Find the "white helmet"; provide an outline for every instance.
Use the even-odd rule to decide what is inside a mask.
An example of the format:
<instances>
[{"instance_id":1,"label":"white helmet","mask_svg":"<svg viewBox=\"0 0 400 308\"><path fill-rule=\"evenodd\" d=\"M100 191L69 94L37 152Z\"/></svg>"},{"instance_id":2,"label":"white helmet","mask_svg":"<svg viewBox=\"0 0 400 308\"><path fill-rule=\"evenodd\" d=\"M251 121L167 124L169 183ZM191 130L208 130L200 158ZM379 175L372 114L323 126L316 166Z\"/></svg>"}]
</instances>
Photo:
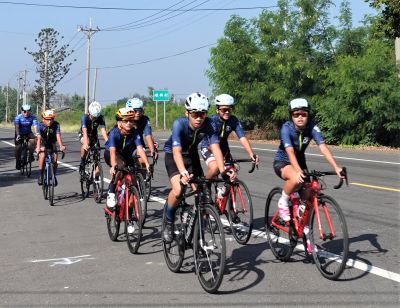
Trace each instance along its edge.
<instances>
[{"instance_id":1,"label":"white helmet","mask_svg":"<svg viewBox=\"0 0 400 308\"><path fill-rule=\"evenodd\" d=\"M234 103L234 98L230 95L226 94L223 94L216 96L214 101L217 106L232 106L236 103Z\"/></svg>"},{"instance_id":2,"label":"white helmet","mask_svg":"<svg viewBox=\"0 0 400 308\"><path fill-rule=\"evenodd\" d=\"M135 109L142 109L144 105L143 101L141 99L137 98L130 98L126 103L126 108Z\"/></svg>"},{"instance_id":3,"label":"white helmet","mask_svg":"<svg viewBox=\"0 0 400 308\"><path fill-rule=\"evenodd\" d=\"M89 114L93 116L94 117L99 117L101 113L102 108L100 103L96 101L93 101L89 106Z\"/></svg>"},{"instance_id":4,"label":"white helmet","mask_svg":"<svg viewBox=\"0 0 400 308\"><path fill-rule=\"evenodd\" d=\"M291 100L289 104L289 112L292 112L296 110L305 110L309 111L310 107L310 106L307 100L303 98L298 98Z\"/></svg>"},{"instance_id":5,"label":"white helmet","mask_svg":"<svg viewBox=\"0 0 400 308\"><path fill-rule=\"evenodd\" d=\"M21 106L21 111L31 111L31 105L28 103L24 104Z\"/></svg>"},{"instance_id":6,"label":"white helmet","mask_svg":"<svg viewBox=\"0 0 400 308\"><path fill-rule=\"evenodd\" d=\"M209 100L204 94L197 92L191 94L186 98L185 105L186 110L191 111L208 112L209 108Z\"/></svg>"}]
</instances>

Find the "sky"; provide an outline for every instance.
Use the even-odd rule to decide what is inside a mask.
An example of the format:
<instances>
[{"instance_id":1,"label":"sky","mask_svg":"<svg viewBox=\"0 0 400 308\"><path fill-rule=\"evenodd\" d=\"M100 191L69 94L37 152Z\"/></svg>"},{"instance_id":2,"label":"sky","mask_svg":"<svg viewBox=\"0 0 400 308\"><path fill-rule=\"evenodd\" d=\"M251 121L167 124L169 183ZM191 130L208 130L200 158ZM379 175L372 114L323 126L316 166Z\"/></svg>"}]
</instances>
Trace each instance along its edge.
<instances>
[{"instance_id":1,"label":"sky","mask_svg":"<svg viewBox=\"0 0 400 308\"><path fill-rule=\"evenodd\" d=\"M93 27L101 30L93 35L91 41L91 68L97 68L96 100L104 104L112 103L121 98L136 94L147 95L149 86L158 89L167 89L181 98L197 90L211 96L211 89L206 73L211 48L223 34L225 24L233 13L246 18L257 17L263 9L233 10L208 10L184 11L190 8L201 9L217 9L267 7L272 10L276 9L277 0L138 0L134 1L114 0L82 0L60 1L40 0L19 2L15 1L0 1L0 39L2 43L0 62L0 85L5 87L9 81L11 87L17 88L18 72L26 70L27 89L33 88L37 76L32 56L28 55L24 47L31 51L38 49L35 39L42 28L55 28L64 38L59 42L75 50L70 59L76 59L67 75L56 87L57 93L85 95L86 42L87 38L83 33L78 31L79 27L88 28L90 19ZM354 26L359 25L365 14L377 14L364 0L350 0ZM38 4L47 5L112 8L123 8L123 10L37 6ZM340 0L333 0L335 5L330 12L332 18L338 15ZM93 71L91 71L90 84L90 98L93 94ZM170 7L174 9L181 8L179 12L157 11ZM25 3L20 6L15 3Z\"/></svg>"}]
</instances>

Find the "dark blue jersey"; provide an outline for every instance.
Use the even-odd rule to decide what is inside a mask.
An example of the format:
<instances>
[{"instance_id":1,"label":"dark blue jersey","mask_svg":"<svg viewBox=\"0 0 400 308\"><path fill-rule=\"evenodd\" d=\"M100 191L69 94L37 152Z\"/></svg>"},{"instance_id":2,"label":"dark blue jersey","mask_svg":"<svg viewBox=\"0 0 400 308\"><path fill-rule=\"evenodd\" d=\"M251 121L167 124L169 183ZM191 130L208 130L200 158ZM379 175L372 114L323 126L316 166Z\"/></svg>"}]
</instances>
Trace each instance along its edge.
<instances>
[{"instance_id":1,"label":"dark blue jersey","mask_svg":"<svg viewBox=\"0 0 400 308\"><path fill-rule=\"evenodd\" d=\"M132 158L132 153L136 150L137 146L141 146L140 137L136 129L132 129L131 134L123 136L118 128L119 127L115 127L110 131L108 140L105 144L105 148L109 150L111 148L115 148L117 152L119 152L125 158L129 160Z\"/></svg>"},{"instance_id":2,"label":"dark blue jersey","mask_svg":"<svg viewBox=\"0 0 400 308\"><path fill-rule=\"evenodd\" d=\"M293 148L298 162L301 167L305 168L306 164L305 155L305 151L309 144L313 138L318 145L325 143L322 135L320 130L316 124L312 121L308 122L305 128L301 131L297 131L293 122L291 121L286 121L283 125L280 131L280 145L276 154L274 160L278 161L282 161L290 163L288 156L285 149L289 147Z\"/></svg>"},{"instance_id":3,"label":"dark blue jersey","mask_svg":"<svg viewBox=\"0 0 400 308\"><path fill-rule=\"evenodd\" d=\"M231 134L234 130L239 139L245 136L245 134L241 124L237 117L232 115L227 121L221 119L218 114L216 114L212 116L211 115L210 119L214 129L218 134L220 146L223 153L229 152L228 138L230 134ZM210 144L208 138L204 138L201 143L201 148L208 148Z\"/></svg>"},{"instance_id":4,"label":"dark blue jersey","mask_svg":"<svg viewBox=\"0 0 400 308\"><path fill-rule=\"evenodd\" d=\"M205 119L202 126L196 130L192 130L189 125L189 119L186 117L182 117L175 120L173 124L172 130L172 134L166 142L164 146L164 152L168 153L172 153L172 147L182 147L182 155L188 155L197 151L198 144L205 138L209 139L211 144L218 144L219 140L218 136L215 130L212 125L211 120L208 118Z\"/></svg>"},{"instance_id":5,"label":"dark blue jersey","mask_svg":"<svg viewBox=\"0 0 400 308\"><path fill-rule=\"evenodd\" d=\"M43 143L48 144L48 145L56 142L57 140L57 134L61 133L59 124L57 121L53 121L50 126L46 126L43 122L39 123L38 128L38 133L41 137Z\"/></svg>"},{"instance_id":6,"label":"dark blue jersey","mask_svg":"<svg viewBox=\"0 0 400 308\"><path fill-rule=\"evenodd\" d=\"M18 126L20 135L30 135L28 134L32 133L32 128L31 130L32 125L36 127L37 128L38 123L36 117L32 114L25 118L23 114L18 114L15 118L14 122L15 126Z\"/></svg>"},{"instance_id":7,"label":"dark blue jersey","mask_svg":"<svg viewBox=\"0 0 400 308\"><path fill-rule=\"evenodd\" d=\"M81 118L81 131L82 133L82 128L86 128L87 130L87 134L89 138L97 138L97 133L98 127L102 128L106 128L105 121L102 115L101 115L94 120L94 121L89 118L91 117L87 114L83 114Z\"/></svg>"},{"instance_id":8,"label":"dark blue jersey","mask_svg":"<svg viewBox=\"0 0 400 308\"><path fill-rule=\"evenodd\" d=\"M152 135L152 130L150 120L147 116L143 115L140 119L140 120L135 122L136 129L138 130L141 140L143 146L145 146L144 137L151 135Z\"/></svg>"}]
</instances>

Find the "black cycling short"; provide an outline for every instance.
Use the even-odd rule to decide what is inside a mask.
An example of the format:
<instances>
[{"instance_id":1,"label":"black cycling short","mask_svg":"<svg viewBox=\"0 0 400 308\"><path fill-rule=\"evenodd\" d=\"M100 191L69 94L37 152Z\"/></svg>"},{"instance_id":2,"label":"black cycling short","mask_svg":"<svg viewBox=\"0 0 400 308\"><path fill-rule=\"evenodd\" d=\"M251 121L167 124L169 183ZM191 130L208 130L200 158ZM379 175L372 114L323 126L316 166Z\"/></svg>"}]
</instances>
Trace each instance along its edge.
<instances>
[{"instance_id":1,"label":"black cycling short","mask_svg":"<svg viewBox=\"0 0 400 308\"><path fill-rule=\"evenodd\" d=\"M27 138L30 140L35 139L35 134L34 136L33 132L31 132L27 134L23 134L19 135L21 136L21 138L18 142L16 139L16 133L15 136L15 140L14 138L15 144L15 145L22 144L23 138L29 137Z\"/></svg>"},{"instance_id":2,"label":"black cycling short","mask_svg":"<svg viewBox=\"0 0 400 308\"><path fill-rule=\"evenodd\" d=\"M203 172L200 161L200 157L196 151L196 154L192 154L191 157L187 156L183 156L183 161L186 169L189 173L194 175L194 177L199 177L203 176ZM173 154L169 153L165 153L165 164L168 176L171 178L176 175L180 173L173 158Z\"/></svg>"},{"instance_id":3,"label":"black cycling short","mask_svg":"<svg viewBox=\"0 0 400 308\"><path fill-rule=\"evenodd\" d=\"M118 158L125 163L126 166L135 166L135 160L132 158L128 159L123 156L122 154L117 151L116 154L117 158ZM110 152L107 148L104 152L104 157L106 164L110 167L111 167L110 154Z\"/></svg>"},{"instance_id":4,"label":"black cycling short","mask_svg":"<svg viewBox=\"0 0 400 308\"><path fill-rule=\"evenodd\" d=\"M290 165L290 163L288 162L275 160L273 163L273 167L275 172L277 175L278 176L283 179L281 173L281 169L288 165Z\"/></svg>"}]
</instances>

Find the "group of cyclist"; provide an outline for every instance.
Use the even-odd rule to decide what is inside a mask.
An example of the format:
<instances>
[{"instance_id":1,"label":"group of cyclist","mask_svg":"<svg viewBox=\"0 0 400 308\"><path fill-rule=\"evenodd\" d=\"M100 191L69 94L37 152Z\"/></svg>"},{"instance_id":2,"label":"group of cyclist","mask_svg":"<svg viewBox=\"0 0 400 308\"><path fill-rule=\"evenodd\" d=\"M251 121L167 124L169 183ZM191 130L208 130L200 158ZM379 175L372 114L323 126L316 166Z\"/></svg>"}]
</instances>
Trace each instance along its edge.
<instances>
[{"instance_id":1,"label":"group of cyclist","mask_svg":"<svg viewBox=\"0 0 400 308\"><path fill-rule=\"evenodd\" d=\"M171 135L164 145L166 171L170 181L171 188L165 203L166 222L162 231L162 237L165 242L171 242L173 238L173 224L178 198L181 192L181 183L186 185L192 177L203 176L199 152L199 146L201 155L208 168L205 178L213 178L219 174L227 180L233 181L237 176L234 170L225 171L225 164L231 157L228 141L229 134L234 131L246 152L255 164L259 165L259 157L254 152L237 117L233 115L235 101L231 95L222 94L215 97L216 115L207 116L210 106L209 99L203 94L196 92L189 95L185 101L185 116L177 119L173 122ZM105 142L104 160L109 165L111 177L119 176L118 170L126 166L135 166L135 159L150 173L150 166L145 150L146 144L153 158L158 158L157 147L153 137L149 118L144 115L144 104L140 98L132 98L127 101L125 106L117 110L115 118L117 122L107 134L105 121L101 113L101 104L95 101L89 105L89 113L82 116L80 133L81 149L80 171L84 170L85 158L90 147L99 145L98 132L99 127ZM288 106L290 119L284 123L280 131L280 144L273 163L274 172L284 181L282 195L278 202L279 214L284 221L290 221L290 212L288 208L289 197L304 180L303 170L307 169L305 151L312 139L316 142L320 150L339 177L342 177L340 168L325 143L320 130L310 116L311 109L308 101L303 98L297 98L290 101ZM21 140L26 137L29 141L29 149L32 157L36 137L36 152L40 153L39 160L39 171L38 185L42 184L42 174L45 148L53 150L54 172L57 166L57 143L60 151L66 151L61 137L60 126L56 120L54 110L46 110L41 113L43 121L38 123L28 103L21 106L21 113L15 119L15 139L16 169L20 169ZM110 210L116 206L115 185L112 180L109 186L106 205ZM202 197L211 198L207 193Z\"/></svg>"}]
</instances>

